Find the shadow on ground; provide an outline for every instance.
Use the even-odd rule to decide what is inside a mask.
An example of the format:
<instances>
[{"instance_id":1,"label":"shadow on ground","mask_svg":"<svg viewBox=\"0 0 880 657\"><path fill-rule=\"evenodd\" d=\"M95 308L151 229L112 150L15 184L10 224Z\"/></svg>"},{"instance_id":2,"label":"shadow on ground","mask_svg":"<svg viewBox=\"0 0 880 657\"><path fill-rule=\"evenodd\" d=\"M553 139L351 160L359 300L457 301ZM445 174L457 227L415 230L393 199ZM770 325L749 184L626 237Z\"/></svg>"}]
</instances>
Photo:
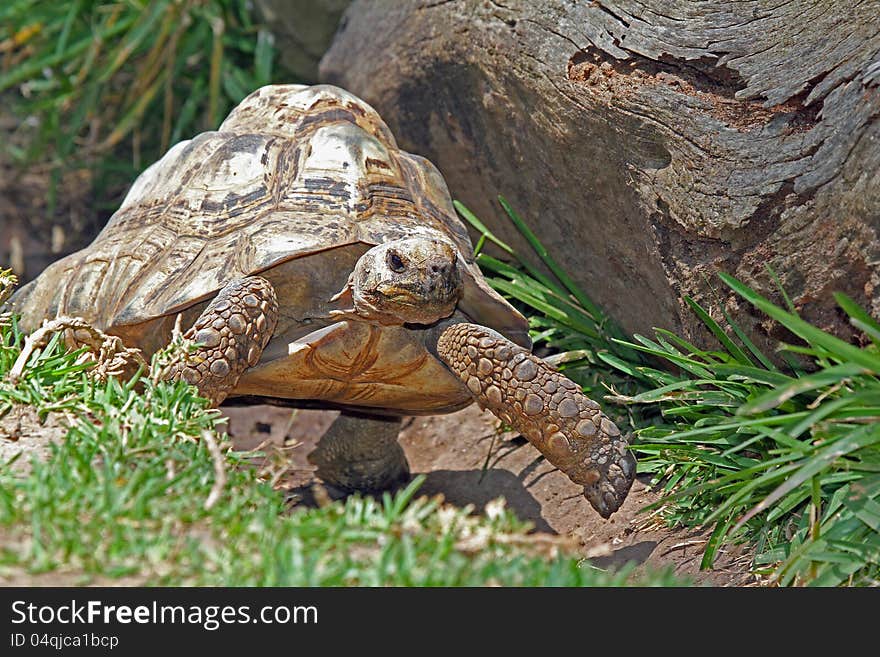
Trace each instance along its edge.
<instances>
[{"instance_id":1,"label":"shadow on ground","mask_svg":"<svg viewBox=\"0 0 880 657\"><path fill-rule=\"evenodd\" d=\"M458 506L472 505L481 511L489 501L502 496L515 515L532 523L537 531L575 537L582 546L582 553L600 568L616 568L632 562L638 569L671 567L676 574L690 577L695 583L722 586L753 584L754 579L748 572L749 556L738 547L722 549L713 570L699 570L708 532L672 530L662 526L641 509L659 499L642 478L636 481L628 498L619 511L607 522L598 516L582 496L579 488L544 460L533 447L516 434L497 434L495 417L472 406L457 413L443 416L408 418L404 423L400 439L413 473L427 476L420 492L429 495L442 494L446 501ZM262 443L283 448L286 471L279 481L300 504L316 504L315 485L320 485L319 495L327 495L305 457L336 416L334 411L295 410L266 406L222 408L229 419L228 429L238 449L251 449ZM342 493L331 490L331 498Z\"/></svg>"}]
</instances>

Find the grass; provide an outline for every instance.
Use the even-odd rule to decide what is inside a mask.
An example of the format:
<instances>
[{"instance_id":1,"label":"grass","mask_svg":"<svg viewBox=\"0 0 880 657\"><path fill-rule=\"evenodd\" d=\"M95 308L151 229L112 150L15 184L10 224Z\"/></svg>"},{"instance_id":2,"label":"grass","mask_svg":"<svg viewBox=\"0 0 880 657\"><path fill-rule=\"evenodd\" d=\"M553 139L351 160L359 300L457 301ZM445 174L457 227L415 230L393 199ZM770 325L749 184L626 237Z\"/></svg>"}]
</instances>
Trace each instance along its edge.
<instances>
[{"instance_id":1,"label":"grass","mask_svg":"<svg viewBox=\"0 0 880 657\"><path fill-rule=\"evenodd\" d=\"M29 134L27 140L6 140L8 154L22 166L44 166L50 178L48 213L53 214L59 182L66 171L89 169L102 210L117 208L121 193L144 167L154 161L173 144L205 130L215 129L231 108L255 88L274 81L276 53L270 33L253 20L249 0L72 0L68 2L46 2L42 0L11 0L0 7L0 91ZM28 144L18 149L14 143Z\"/></svg>"},{"instance_id":2,"label":"grass","mask_svg":"<svg viewBox=\"0 0 880 657\"><path fill-rule=\"evenodd\" d=\"M880 349L880 324L846 295L835 295L839 306L870 343L865 347L854 346L802 320L780 287L787 308L779 307L733 277L719 272L723 284L799 338L799 344L780 344L775 354L764 354L722 308L724 326L691 298L684 299L717 341L716 349L700 348L659 327L652 338L636 335L626 339L573 283L502 198L502 207L557 281L527 263L523 255L501 242L461 204L458 210L482 235L477 248L492 241L520 263L515 268L481 252L478 258L492 285L528 311L535 342L568 351L555 359L576 379L584 368L589 369L594 395L604 379L606 400L621 405L637 433L634 449L639 456L639 473L653 475L653 484L667 493L661 504L664 517L672 524L712 526L702 565L710 568L720 547L728 541L749 541L756 549L754 568L781 585L876 585L880 579ZM808 364L799 370L785 354L796 354ZM616 384L625 376L627 390Z\"/></svg>"},{"instance_id":3,"label":"grass","mask_svg":"<svg viewBox=\"0 0 880 657\"><path fill-rule=\"evenodd\" d=\"M21 378L13 385L7 376L25 341L13 317L6 315L0 323L0 417L26 405L42 417L66 415L69 426L64 440L52 445L48 460L33 459L26 474L12 467L14 463L0 464L0 580L41 575L76 582L170 585L458 586L463 585L570 586L675 585L684 582L663 571L634 579L631 569L606 573L579 559L564 539L535 533L495 501L480 514L417 495L421 477L401 491L378 499L356 495L316 509L293 504L270 485L260 453L234 451L218 423L219 415L185 383L164 381L141 373L126 381L112 377L99 382L87 364L77 364L79 352L67 352L57 337L31 355ZM159 372L171 352L166 350L152 363L151 372Z\"/></svg>"}]
</instances>

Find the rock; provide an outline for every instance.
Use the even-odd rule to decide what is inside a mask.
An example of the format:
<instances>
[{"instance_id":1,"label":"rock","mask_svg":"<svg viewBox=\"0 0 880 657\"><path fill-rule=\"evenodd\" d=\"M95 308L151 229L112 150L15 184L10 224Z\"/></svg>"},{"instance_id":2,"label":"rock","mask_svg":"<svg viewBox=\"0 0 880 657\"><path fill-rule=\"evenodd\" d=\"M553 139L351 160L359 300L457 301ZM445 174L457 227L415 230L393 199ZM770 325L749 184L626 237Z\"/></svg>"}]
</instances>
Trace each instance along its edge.
<instances>
[{"instance_id":1,"label":"rock","mask_svg":"<svg viewBox=\"0 0 880 657\"><path fill-rule=\"evenodd\" d=\"M384 3L354 1L320 67L321 80L347 88L376 107L403 146L436 162L454 195L523 253L527 249L494 200L499 192L509 200L578 283L627 330L644 332L661 325L706 343L708 334L681 298L689 294L720 317L720 301L766 345L769 322L726 289L714 275L725 270L779 302L781 298L765 265L773 267L804 319L851 338L852 330L834 304L832 291L843 290L880 315L880 239L880 17L875 4L846 0L832 5L801 0L779 3L665 0L572 2L557 0L486 2L471 1Z\"/></svg>"},{"instance_id":2,"label":"rock","mask_svg":"<svg viewBox=\"0 0 880 657\"><path fill-rule=\"evenodd\" d=\"M340 19L351 0L256 0L255 5L260 17L267 24L276 40L276 45L280 51L282 64L299 79L294 81L311 83L317 81L318 63L330 44Z\"/></svg>"}]
</instances>

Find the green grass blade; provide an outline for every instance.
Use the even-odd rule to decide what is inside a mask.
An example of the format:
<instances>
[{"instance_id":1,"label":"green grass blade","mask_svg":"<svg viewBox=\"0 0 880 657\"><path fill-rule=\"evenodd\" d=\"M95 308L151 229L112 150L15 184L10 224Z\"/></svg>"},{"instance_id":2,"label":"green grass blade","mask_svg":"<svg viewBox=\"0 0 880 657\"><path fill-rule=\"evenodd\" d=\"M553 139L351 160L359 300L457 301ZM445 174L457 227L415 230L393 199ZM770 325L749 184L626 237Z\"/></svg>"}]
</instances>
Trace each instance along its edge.
<instances>
[{"instance_id":1,"label":"green grass blade","mask_svg":"<svg viewBox=\"0 0 880 657\"><path fill-rule=\"evenodd\" d=\"M453 202L456 209L466 221L479 231L482 237L491 242L516 259L518 262L526 271L531 276L542 284L558 293L559 296L565 296L565 292L548 277L517 254L513 248L498 238L465 206L457 200Z\"/></svg>"},{"instance_id":2,"label":"green grass blade","mask_svg":"<svg viewBox=\"0 0 880 657\"><path fill-rule=\"evenodd\" d=\"M880 425L871 425L856 429L850 434L821 449L814 455L805 461L796 473L774 490L763 500L744 515L734 527L734 532L756 515L767 509L772 504L792 490L811 478L837 459L859 449L880 443Z\"/></svg>"},{"instance_id":3,"label":"green grass blade","mask_svg":"<svg viewBox=\"0 0 880 657\"><path fill-rule=\"evenodd\" d=\"M701 320L727 351L734 359L743 365L748 366L754 366L751 360L739 346L735 344L721 327L694 299L689 296L685 295L684 300L692 310Z\"/></svg>"},{"instance_id":4,"label":"green grass blade","mask_svg":"<svg viewBox=\"0 0 880 657\"><path fill-rule=\"evenodd\" d=\"M790 313L797 316L797 311L793 303L787 293L779 277L773 268L769 264L765 264L765 268L779 291L784 301L784 302Z\"/></svg>"},{"instance_id":5,"label":"green grass blade","mask_svg":"<svg viewBox=\"0 0 880 657\"><path fill-rule=\"evenodd\" d=\"M51 68L84 52L93 43L93 37L89 36L77 42L60 54L52 53L37 59L31 59L19 66L11 69L6 73L0 75L0 92L5 90L41 73L44 69ZM117 23L101 34L101 38L105 40L111 39L124 32L136 21L134 16Z\"/></svg>"},{"instance_id":6,"label":"green grass blade","mask_svg":"<svg viewBox=\"0 0 880 657\"><path fill-rule=\"evenodd\" d=\"M801 377L794 381L781 386L767 392L740 407L737 414L746 415L755 414L769 410L778 406L797 395L816 390L824 387L841 384L846 379L866 373L865 369L860 365L849 363L844 363L840 365L830 367L817 373Z\"/></svg>"},{"instance_id":7,"label":"green grass blade","mask_svg":"<svg viewBox=\"0 0 880 657\"><path fill-rule=\"evenodd\" d=\"M498 199L510 219L541 260L563 285L593 317L602 317L603 313L574 282L550 255L547 250L537 237L503 197L499 195Z\"/></svg>"},{"instance_id":8,"label":"green grass blade","mask_svg":"<svg viewBox=\"0 0 880 657\"><path fill-rule=\"evenodd\" d=\"M869 371L875 373L880 372L880 357L876 356L854 346L811 325L795 315L782 310L731 276L724 273L719 273L719 277L730 287L741 296L810 344L820 347L839 358L861 365Z\"/></svg>"},{"instance_id":9,"label":"green grass blade","mask_svg":"<svg viewBox=\"0 0 880 657\"><path fill-rule=\"evenodd\" d=\"M778 372L779 370L765 354L758 348L741 327L733 319L726 309L722 305L722 310L726 322L732 329L738 338L746 347L753 356L759 361L762 366L771 371Z\"/></svg>"},{"instance_id":10,"label":"green grass blade","mask_svg":"<svg viewBox=\"0 0 880 657\"><path fill-rule=\"evenodd\" d=\"M257 38L254 55L254 71L255 85L262 86L269 84L272 79L272 74L275 51L272 34L268 30L260 29L257 34Z\"/></svg>"},{"instance_id":11,"label":"green grass blade","mask_svg":"<svg viewBox=\"0 0 880 657\"><path fill-rule=\"evenodd\" d=\"M857 493L844 502L845 506L857 517L875 532L880 533L880 503L866 496Z\"/></svg>"},{"instance_id":12,"label":"green grass blade","mask_svg":"<svg viewBox=\"0 0 880 657\"><path fill-rule=\"evenodd\" d=\"M844 293L840 292L835 292L833 296L838 305L843 309L852 320L857 320L870 329L875 336L880 335L880 324L872 317L857 303L850 297Z\"/></svg>"},{"instance_id":13,"label":"green grass blade","mask_svg":"<svg viewBox=\"0 0 880 657\"><path fill-rule=\"evenodd\" d=\"M757 383L775 386L785 385L797 380L777 371L764 370L759 368L728 364L718 364L713 367L713 371L718 375L733 380L741 380L750 383Z\"/></svg>"}]
</instances>

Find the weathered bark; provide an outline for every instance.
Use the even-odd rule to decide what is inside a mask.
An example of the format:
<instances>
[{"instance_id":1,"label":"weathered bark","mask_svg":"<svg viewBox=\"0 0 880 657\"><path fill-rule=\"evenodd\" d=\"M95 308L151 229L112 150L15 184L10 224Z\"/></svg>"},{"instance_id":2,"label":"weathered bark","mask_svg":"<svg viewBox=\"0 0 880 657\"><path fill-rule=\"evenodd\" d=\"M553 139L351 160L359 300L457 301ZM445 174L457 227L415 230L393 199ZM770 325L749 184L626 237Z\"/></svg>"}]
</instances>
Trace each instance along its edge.
<instances>
[{"instance_id":1,"label":"weathered bark","mask_svg":"<svg viewBox=\"0 0 880 657\"><path fill-rule=\"evenodd\" d=\"M346 87L377 108L404 148L425 155L439 166L454 193L505 239L525 248L494 202L495 194L505 194L579 283L628 330L644 332L659 324L702 340L706 335L681 299L686 293L719 311L713 287L738 319L756 329L761 318L733 300L712 275L725 270L778 299L765 265L772 265L805 318L843 334L852 335L843 315L835 309L831 291L844 290L880 315L880 121L880 2L849 0L708 1L662 0L375 2L357 1L351 6L321 66L322 80Z\"/></svg>"}]
</instances>

